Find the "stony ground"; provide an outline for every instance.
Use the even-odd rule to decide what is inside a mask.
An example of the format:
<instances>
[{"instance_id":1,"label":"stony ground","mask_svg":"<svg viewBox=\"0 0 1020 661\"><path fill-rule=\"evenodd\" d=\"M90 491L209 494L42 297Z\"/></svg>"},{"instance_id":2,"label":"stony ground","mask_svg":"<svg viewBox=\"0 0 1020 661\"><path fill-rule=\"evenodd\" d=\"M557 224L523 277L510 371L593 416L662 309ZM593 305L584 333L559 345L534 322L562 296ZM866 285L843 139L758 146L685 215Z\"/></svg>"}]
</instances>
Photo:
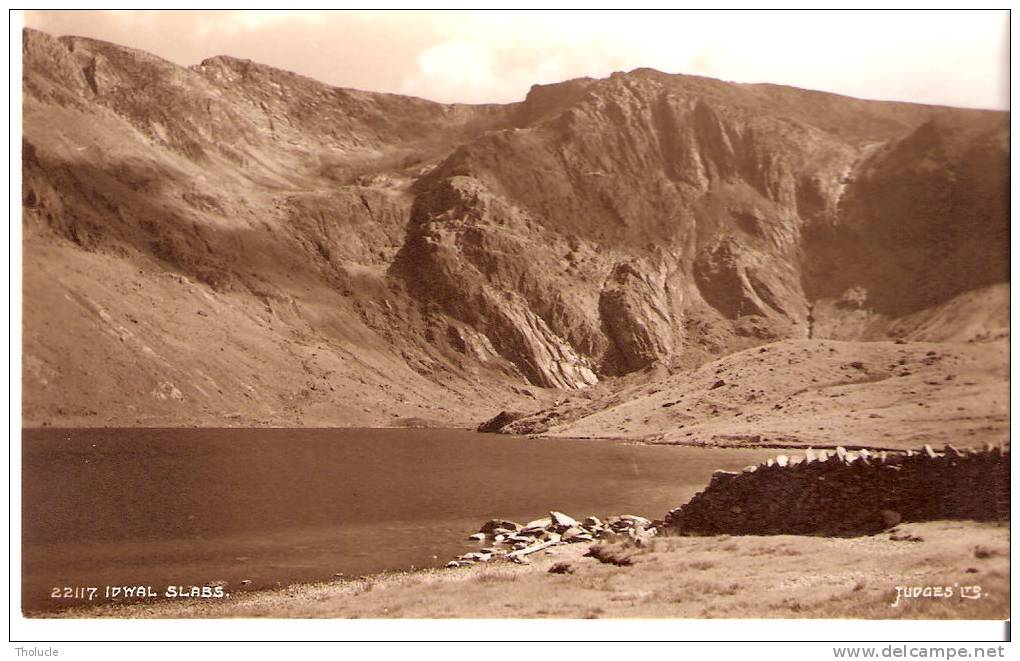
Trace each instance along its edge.
<instances>
[{"instance_id":1,"label":"stony ground","mask_svg":"<svg viewBox=\"0 0 1020 661\"><path fill-rule=\"evenodd\" d=\"M522 430L537 424L544 435L555 437L625 438L647 442L700 445L823 446L843 445L901 449L916 448L924 444L974 446L1009 440L1009 377L1007 340L979 342L847 342L831 340L788 340L750 349L713 361L698 369L591 397L572 396L519 422Z\"/></svg>"},{"instance_id":2,"label":"stony ground","mask_svg":"<svg viewBox=\"0 0 1020 661\"><path fill-rule=\"evenodd\" d=\"M1005 619L1009 617L1009 529L993 524L945 521L907 524L875 536L844 538L780 536L659 537L643 549L623 544L608 547L599 559L584 556L588 545L561 546L525 565L506 563L382 576L341 583L294 587L279 591L238 595L221 602L154 603L68 612L70 617L177 618L264 617L309 618L721 618ZM896 607L897 588L933 588L917 598L902 598ZM551 567L565 562L567 573L550 573ZM942 595L951 587L953 596L934 596L938 586Z\"/></svg>"}]
</instances>

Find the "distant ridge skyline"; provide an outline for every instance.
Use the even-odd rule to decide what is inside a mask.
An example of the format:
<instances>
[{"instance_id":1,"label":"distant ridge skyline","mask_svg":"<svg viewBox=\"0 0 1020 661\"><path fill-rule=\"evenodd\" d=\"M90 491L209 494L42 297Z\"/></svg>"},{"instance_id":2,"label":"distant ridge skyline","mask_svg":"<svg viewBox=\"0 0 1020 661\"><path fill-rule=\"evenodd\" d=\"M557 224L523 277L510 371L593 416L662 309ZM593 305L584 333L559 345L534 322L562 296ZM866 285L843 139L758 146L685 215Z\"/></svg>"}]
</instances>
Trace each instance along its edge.
<instances>
[{"instance_id":1,"label":"distant ridge skyline","mask_svg":"<svg viewBox=\"0 0 1020 661\"><path fill-rule=\"evenodd\" d=\"M868 99L1003 110L1009 109L1008 59L1009 13L1004 11L819 12L815 11L516 12L446 11L97 11L32 10L23 12L24 25L56 36L73 35L94 38L144 50L186 67L217 55L233 56L288 70L337 86L410 95L446 103L504 103L522 100L530 86L587 76L598 77L642 67L744 83L774 83Z\"/></svg>"}]
</instances>

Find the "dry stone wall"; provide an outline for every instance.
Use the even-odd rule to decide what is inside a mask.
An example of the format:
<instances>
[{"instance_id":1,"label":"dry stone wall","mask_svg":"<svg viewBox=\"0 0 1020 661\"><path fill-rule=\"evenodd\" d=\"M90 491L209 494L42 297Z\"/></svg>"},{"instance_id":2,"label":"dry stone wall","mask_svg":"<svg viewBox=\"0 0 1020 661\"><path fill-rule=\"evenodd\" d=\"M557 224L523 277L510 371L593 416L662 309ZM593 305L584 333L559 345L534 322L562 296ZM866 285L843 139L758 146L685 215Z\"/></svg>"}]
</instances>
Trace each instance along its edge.
<instances>
[{"instance_id":1,"label":"dry stone wall","mask_svg":"<svg viewBox=\"0 0 1020 661\"><path fill-rule=\"evenodd\" d=\"M923 450L902 453L836 450L808 450L804 456L790 457L783 455L738 473L716 471L708 487L681 507L669 512L665 524L681 534L815 534L848 535L877 532L903 522L948 519L1009 520L1009 447L988 446L979 450L958 450L950 446L939 452L926 445Z\"/></svg>"}]
</instances>

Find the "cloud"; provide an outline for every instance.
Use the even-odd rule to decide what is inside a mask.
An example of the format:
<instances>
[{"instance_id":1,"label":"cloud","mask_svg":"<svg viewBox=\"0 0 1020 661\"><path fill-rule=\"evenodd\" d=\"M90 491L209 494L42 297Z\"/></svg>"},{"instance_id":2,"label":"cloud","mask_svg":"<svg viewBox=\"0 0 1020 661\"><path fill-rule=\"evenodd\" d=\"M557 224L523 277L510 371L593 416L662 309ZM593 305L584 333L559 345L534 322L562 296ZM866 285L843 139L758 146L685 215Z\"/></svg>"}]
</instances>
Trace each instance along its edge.
<instances>
[{"instance_id":1,"label":"cloud","mask_svg":"<svg viewBox=\"0 0 1020 661\"><path fill-rule=\"evenodd\" d=\"M1007 78L1008 15L1001 12L808 12L799 11L517 12L469 12L453 17L439 25L440 42L424 49L400 84L399 91L444 101L504 102L522 99L530 85L584 76L602 77L619 70L650 67L671 73L686 73L742 82L771 82L862 97L981 107L1008 107Z\"/></svg>"},{"instance_id":2,"label":"cloud","mask_svg":"<svg viewBox=\"0 0 1020 661\"><path fill-rule=\"evenodd\" d=\"M322 12L302 10L239 10L219 13L211 16L205 23L204 29L207 34L211 32L216 33L257 32L269 30L285 23L294 23L311 25L322 24L324 17Z\"/></svg>"},{"instance_id":3,"label":"cloud","mask_svg":"<svg viewBox=\"0 0 1020 661\"><path fill-rule=\"evenodd\" d=\"M431 46L420 53L417 62L419 73L404 84L406 91L431 95L478 98L489 98L500 93L500 83L493 67L493 55L489 45L483 42L454 40Z\"/></svg>"}]
</instances>

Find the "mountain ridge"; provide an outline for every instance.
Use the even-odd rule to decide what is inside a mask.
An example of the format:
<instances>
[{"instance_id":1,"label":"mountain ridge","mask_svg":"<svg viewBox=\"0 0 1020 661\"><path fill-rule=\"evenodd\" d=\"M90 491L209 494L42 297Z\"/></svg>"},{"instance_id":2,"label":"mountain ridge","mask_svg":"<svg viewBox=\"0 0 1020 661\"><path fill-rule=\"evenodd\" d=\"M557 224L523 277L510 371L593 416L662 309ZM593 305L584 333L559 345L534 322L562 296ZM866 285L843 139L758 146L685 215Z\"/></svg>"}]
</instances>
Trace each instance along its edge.
<instances>
[{"instance_id":1,"label":"mountain ridge","mask_svg":"<svg viewBox=\"0 0 1020 661\"><path fill-rule=\"evenodd\" d=\"M737 84L646 69L532 87L525 100L511 104L440 104L412 97L338 88L258 63L218 55L187 68L115 44L25 30L23 177L25 281L25 418L27 424L260 424L313 425L471 424L501 408L543 407L572 389L598 398L619 380L686 370L758 344L885 324L906 336L912 316L1008 279L1008 113L855 99L767 84ZM94 393L89 377L110 368L109 390ZM904 240L912 247L903 255L889 246ZM83 341L97 356L74 351Z\"/></svg>"}]
</instances>

